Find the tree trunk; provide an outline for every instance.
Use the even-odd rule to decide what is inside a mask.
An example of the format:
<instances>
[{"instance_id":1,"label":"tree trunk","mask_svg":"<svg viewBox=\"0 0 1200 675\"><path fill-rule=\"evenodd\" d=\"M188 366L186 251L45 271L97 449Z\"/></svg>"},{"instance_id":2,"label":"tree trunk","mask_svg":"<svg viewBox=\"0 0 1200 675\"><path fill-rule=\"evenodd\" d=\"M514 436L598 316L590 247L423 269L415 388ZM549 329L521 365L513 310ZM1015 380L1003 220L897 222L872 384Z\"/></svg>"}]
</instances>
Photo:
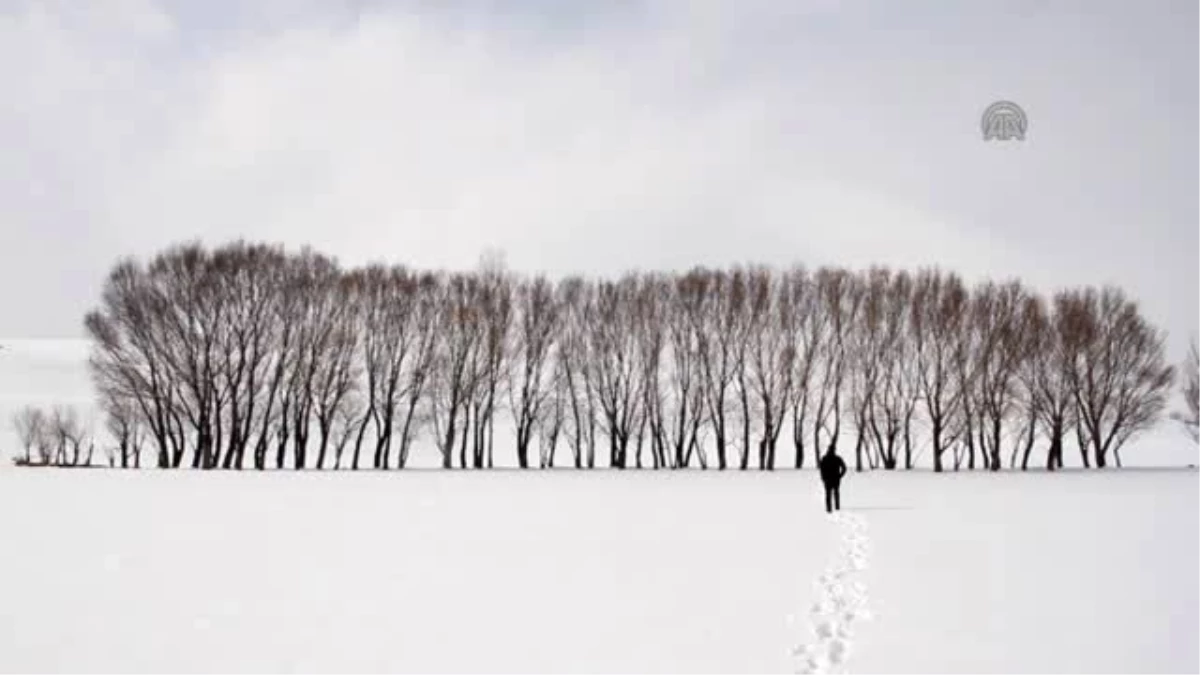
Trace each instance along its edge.
<instances>
[{"instance_id":1,"label":"tree trunk","mask_svg":"<svg viewBox=\"0 0 1200 675\"><path fill-rule=\"evenodd\" d=\"M1031 453L1034 443L1036 424L1033 421L1029 426L1029 433L1027 434L1026 443L1023 452L1021 464L1021 470L1023 471L1027 470Z\"/></svg>"}]
</instances>

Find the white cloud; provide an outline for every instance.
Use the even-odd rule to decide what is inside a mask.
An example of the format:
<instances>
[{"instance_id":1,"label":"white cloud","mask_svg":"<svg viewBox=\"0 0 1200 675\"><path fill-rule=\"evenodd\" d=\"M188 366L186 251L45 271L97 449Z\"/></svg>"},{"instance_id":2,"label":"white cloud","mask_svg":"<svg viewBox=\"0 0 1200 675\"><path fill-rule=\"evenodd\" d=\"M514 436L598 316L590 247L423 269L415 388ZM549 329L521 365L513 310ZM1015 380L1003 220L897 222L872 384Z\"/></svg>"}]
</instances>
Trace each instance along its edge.
<instances>
[{"instance_id":1,"label":"white cloud","mask_svg":"<svg viewBox=\"0 0 1200 675\"><path fill-rule=\"evenodd\" d=\"M0 200L12 223L1 235L4 285L39 289L3 299L0 334L71 333L116 255L149 252L180 239L237 237L312 244L349 262L384 258L428 266L470 266L485 247L502 247L515 268L612 273L624 269L743 262L944 265L969 275L1023 276L1044 286L1116 280L1144 299L1178 296L1180 279L1193 281L1183 310L1165 301L1151 308L1176 333L1196 322L1195 167L1181 169L1170 128L1185 117L1195 140L1194 116L1159 106L1136 75L1173 55L1176 42L1154 32L1165 20L1130 21L1119 6L1088 16L972 12L833 3L646 3L573 20L555 5L509 6L509 14L459 6L367 3L358 15L320 4L265 3L213 9L132 0L102 5L28 3L0 15L0 81L12 95L0 112L0 133L16 150L0 161ZM1025 102L1031 113L1031 139L1020 147L986 146L978 136L977 114L999 94ZM1172 241L1182 250L1152 264L1128 258ZM1129 24L1125 46L1107 40L1116 23ZM1103 246L1079 252L1080 227ZM1105 131L1115 119L1125 124L1126 138ZM1129 217L1145 220L1138 236L1123 222ZM1161 82L1177 82L1180 73L1159 70Z\"/></svg>"},{"instance_id":2,"label":"white cloud","mask_svg":"<svg viewBox=\"0 0 1200 675\"><path fill-rule=\"evenodd\" d=\"M672 30L646 35L616 53L611 40L545 48L479 29L451 30L427 18L395 12L368 16L353 30L300 29L248 45L198 68L194 84L198 106L183 115L168 146L130 173L138 179L112 194L110 219L116 227L129 223L131 244L147 222L171 220L170 234L252 235L313 243L349 258L385 256L431 265L469 266L484 245L502 246L520 266L563 270L689 264L678 252L709 261L732 252L745 259L807 258L814 251L826 262L839 256L911 262L903 247L869 245L878 233L934 241L940 262L977 262L970 243L911 207L819 169L836 152L805 139L838 114L828 107L789 140L779 129L800 124L774 84L742 86L726 82L724 96L697 89L707 55L683 50ZM772 238L792 251L755 244ZM761 239L733 234L756 231Z\"/></svg>"},{"instance_id":3,"label":"white cloud","mask_svg":"<svg viewBox=\"0 0 1200 675\"><path fill-rule=\"evenodd\" d=\"M358 12L319 2L142 0L83 3L26 1L0 7L0 288L0 336L74 336L110 265L121 254L149 253L177 240L242 237L311 245L352 262L378 258L431 267L467 267L488 247L505 248L510 265L527 270L599 272L742 262L941 265L971 276L1022 277L1048 290L1070 284L1117 282L1142 299L1151 319L1170 329L1176 357L1197 323L1196 6L1187 22L1170 3L1062 5L817 2L655 2L597 5L361 2ZM995 98L1017 99L1031 115L1030 138L1023 145L984 144L977 116Z\"/></svg>"}]
</instances>

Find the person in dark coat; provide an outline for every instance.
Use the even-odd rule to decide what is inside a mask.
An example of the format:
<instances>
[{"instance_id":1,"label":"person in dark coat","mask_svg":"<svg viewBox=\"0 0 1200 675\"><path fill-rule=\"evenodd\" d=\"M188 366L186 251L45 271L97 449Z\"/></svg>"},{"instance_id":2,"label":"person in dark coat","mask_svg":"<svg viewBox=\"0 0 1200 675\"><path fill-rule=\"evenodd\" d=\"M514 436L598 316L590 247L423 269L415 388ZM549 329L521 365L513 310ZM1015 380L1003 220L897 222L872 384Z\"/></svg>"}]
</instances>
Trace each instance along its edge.
<instances>
[{"instance_id":1,"label":"person in dark coat","mask_svg":"<svg viewBox=\"0 0 1200 675\"><path fill-rule=\"evenodd\" d=\"M834 449L830 448L824 456L819 460L819 470L825 490L825 502L827 512L831 512L835 509L840 511L840 495L839 491L841 479L847 471L846 464Z\"/></svg>"}]
</instances>

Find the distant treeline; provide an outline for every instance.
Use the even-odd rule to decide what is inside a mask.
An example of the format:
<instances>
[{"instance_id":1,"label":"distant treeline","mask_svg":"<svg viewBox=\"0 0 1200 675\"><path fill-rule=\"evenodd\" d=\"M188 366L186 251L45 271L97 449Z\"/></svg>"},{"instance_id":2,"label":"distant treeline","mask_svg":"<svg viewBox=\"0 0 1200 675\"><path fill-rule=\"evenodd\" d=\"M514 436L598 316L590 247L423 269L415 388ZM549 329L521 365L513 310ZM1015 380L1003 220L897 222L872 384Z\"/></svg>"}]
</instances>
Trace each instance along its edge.
<instances>
[{"instance_id":1,"label":"distant treeline","mask_svg":"<svg viewBox=\"0 0 1200 675\"><path fill-rule=\"evenodd\" d=\"M910 467L927 452L934 469L1028 467L1060 468L1069 443L1087 466L1120 465L1123 444L1162 418L1175 376L1164 355L1164 336L1117 287L1067 289L1047 298L1016 281L970 285L949 272L743 267L671 273L629 273L617 279L525 277L486 259L474 272L435 272L377 265L347 270L321 254L239 242L211 250L195 243L171 248L147 262L120 261L106 281L100 306L85 317L93 345L90 363L109 437L103 444L111 465L209 468L404 468L418 439L436 446L443 467L491 468L496 452L514 453L518 466L757 469L801 468L818 453L835 447L855 469ZM17 418L27 462L72 463L86 444L71 414L30 411Z\"/></svg>"}]
</instances>

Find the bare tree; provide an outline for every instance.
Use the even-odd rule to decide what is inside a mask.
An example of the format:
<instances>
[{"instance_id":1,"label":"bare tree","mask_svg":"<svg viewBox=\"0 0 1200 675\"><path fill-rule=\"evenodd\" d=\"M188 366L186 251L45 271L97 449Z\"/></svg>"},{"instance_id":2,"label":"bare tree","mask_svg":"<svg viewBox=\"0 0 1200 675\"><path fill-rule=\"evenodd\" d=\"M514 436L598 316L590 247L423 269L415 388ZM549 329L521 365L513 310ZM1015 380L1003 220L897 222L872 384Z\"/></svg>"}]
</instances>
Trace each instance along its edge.
<instances>
[{"instance_id":1,"label":"bare tree","mask_svg":"<svg viewBox=\"0 0 1200 675\"><path fill-rule=\"evenodd\" d=\"M555 368L551 372L539 418L537 429L539 448L539 468L554 468L557 446L566 424L568 404L566 389L560 382L563 374L561 368Z\"/></svg>"},{"instance_id":2,"label":"bare tree","mask_svg":"<svg viewBox=\"0 0 1200 675\"><path fill-rule=\"evenodd\" d=\"M13 415L11 422L24 452L24 463L29 464L33 463L32 451L46 431L48 421L43 411L32 406L26 406Z\"/></svg>"},{"instance_id":3,"label":"bare tree","mask_svg":"<svg viewBox=\"0 0 1200 675\"><path fill-rule=\"evenodd\" d=\"M869 410L866 417L869 438L879 459L878 463L886 469L895 469L898 464L898 452L903 442L906 452L906 466L911 468L911 420L915 406L915 392L909 366L912 360L907 324L912 288L911 278L903 271L880 277L868 286L868 295L881 295L880 300L870 300L864 313L868 315L877 311L879 326L875 343L876 383L870 390ZM878 308L873 309L869 306L878 301Z\"/></svg>"},{"instance_id":4,"label":"bare tree","mask_svg":"<svg viewBox=\"0 0 1200 675\"><path fill-rule=\"evenodd\" d=\"M355 359L360 333L356 324L358 306L354 299L353 284L341 277L325 289L330 305L324 315L325 329L319 342L319 349L314 352L314 357L319 362L315 375L314 413L319 432L317 468L323 470L337 421L345 421L343 411L349 409L350 398L357 391L358 375L357 364Z\"/></svg>"},{"instance_id":5,"label":"bare tree","mask_svg":"<svg viewBox=\"0 0 1200 675\"><path fill-rule=\"evenodd\" d=\"M1021 312L1026 295L1019 283L1014 282L1001 286L987 282L976 288L971 300L971 321L979 342L974 369L977 384L973 389L979 427L979 447L985 453L986 465L992 471L1000 470L1002 461L1001 446L1005 435L1005 426L1017 412L1017 375L1027 345L1022 342Z\"/></svg>"},{"instance_id":6,"label":"bare tree","mask_svg":"<svg viewBox=\"0 0 1200 675\"><path fill-rule=\"evenodd\" d=\"M738 468L743 471L748 469L751 446L751 433L754 422L751 407L751 370L748 357L750 342L750 274L745 270L739 269L734 272L732 291L737 301L733 307L735 312L732 316L732 325L736 327L735 334L733 361L735 392L735 410L740 422L741 431L738 441Z\"/></svg>"},{"instance_id":7,"label":"bare tree","mask_svg":"<svg viewBox=\"0 0 1200 675\"><path fill-rule=\"evenodd\" d=\"M482 318L478 306L479 284L473 276L455 273L445 282L439 305L439 338L434 364L434 379L431 393L431 411L443 468L451 468L456 441L459 437L459 424L466 426L474 385L473 363L481 337ZM463 439L461 464L465 467L465 439Z\"/></svg>"},{"instance_id":8,"label":"bare tree","mask_svg":"<svg viewBox=\"0 0 1200 675\"><path fill-rule=\"evenodd\" d=\"M116 444L110 456L110 466L115 466L119 464L120 468L139 468L144 434L144 427L138 415L136 405L127 399L109 398L102 403L106 414L106 428L111 438Z\"/></svg>"},{"instance_id":9,"label":"bare tree","mask_svg":"<svg viewBox=\"0 0 1200 675\"><path fill-rule=\"evenodd\" d=\"M420 415L419 406L433 377L436 351L439 343L438 300L442 297L441 278L431 274L422 274L418 282L419 299L415 315L415 353L405 378L406 385L402 392L405 409L400 429L398 467L405 468L410 454L413 440L422 429L427 420Z\"/></svg>"},{"instance_id":10,"label":"bare tree","mask_svg":"<svg viewBox=\"0 0 1200 675\"><path fill-rule=\"evenodd\" d=\"M218 376L220 340L229 320L229 307L222 296L223 278L215 271L211 253L197 242L171 249L150 264L150 276L161 310L162 352L175 395L171 411L173 427L176 437L171 465L178 468L187 448L192 450L192 468L211 468L216 466L220 440L220 412L227 390ZM186 437L183 428L185 423L191 434Z\"/></svg>"},{"instance_id":11,"label":"bare tree","mask_svg":"<svg viewBox=\"0 0 1200 675\"><path fill-rule=\"evenodd\" d=\"M85 325L94 344L89 362L101 398L127 398L135 404L155 443L157 450L157 466L164 468L178 465L180 439L175 433L177 387L173 382L166 360L162 319L166 312L163 299L155 290L145 270L131 259L117 264L106 282L100 308L86 315Z\"/></svg>"},{"instance_id":12,"label":"bare tree","mask_svg":"<svg viewBox=\"0 0 1200 675\"><path fill-rule=\"evenodd\" d=\"M1109 287L1099 291L1091 288L1067 293L1063 301L1076 324L1083 344L1072 363L1070 378L1079 416L1079 427L1098 468L1105 468L1110 451L1120 467L1120 448L1134 435L1150 427L1161 417L1173 379L1173 368L1165 363L1164 335L1149 325L1120 289Z\"/></svg>"},{"instance_id":13,"label":"bare tree","mask_svg":"<svg viewBox=\"0 0 1200 675\"><path fill-rule=\"evenodd\" d=\"M701 327L697 330L701 386L708 423L713 432L718 468L724 470L728 465L729 434L735 379L738 371L739 345L744 344L743 328L745 324L742 320L746 296L744 277L740 271L729 272L717 271L709 273L705 293L707 297L702 308Z\"/></svg>"},{"instance_id":14,"label":"bare tree","mask_svg":"<svg viewBox=\"0 0 1200 675\"><path fill-rule=\"evenodd\" d=\"M826 313L828 325L821 339L819 393L813 423L814 452L836 450L841 434L841 417L846 401L846 385L852 363L852 340L862 296L861 290L853 275L844 269L822 268L816 274L816 289L819 296L819 311ZM828 443L823 445L822 434L828 436Z\"/></svg>"},{"instance_id":15,"label":"bare tree","mask_svg":"<svg viewBox=\"0 0 1200 675\"><path fill-rule=\"evenodd\" d=\"M757 438L758 468L769 470L774 469L777 440L783 428L783 418L790 409L796 354L793 337L800 323L793 290L780 276L766 269L751 269L748 275L748 354L750 377L750 387L761 425Z\"/></svg>"},{"instance_id":16,"label":"bare tree","mask_svg":"<svg viewBox=\"0 0 1200 675\"><path fill-rule=\"evenodd\" d=\"M871 444L871 420L882 396L880 390L890 351L887 341L887 327L888 290L891 283L890 271L882 268L872 268L863 280L856 280L857 293L861 295L861 309L855 318L848 342L847 354L849 361L849 402L857 432L855 447L855 467L858 472L864 470L864 451L869 464L874 468L876 462L870 448L878 449L879 444Z\"/></svg>"},{"instance_id":17,"label":"bare tree","mask_svg":"<svg viewBox=\"0 0 1200 675\"><path fill-rule=\"evenodd\" d=\"M334 457L334 470L340 469L342 465L342 459L345 451L356 434L361 418L359 413L355 412L361 404L350 399L347 404L339 408L333 423L332 433Z\"/></svg>"},{"instance_id":18,"label":"bare tree","mask_svg":"<svg viewBox=\"0 0 1200 675\"><path fill-rule=\"evenodd\" d=\"M522 468L529 466L529 446L539 428L543 433L541 445L556 443L561 424L565 400L553 379L555 374L549 367L560 325L561 318L552 286L543 276L530 281L521 283L516 288L517 323L512 370L508 378L509 405L515 424L518 464ZM541 416L548 399L551 399L552 417L548 427L542 424ZM553 451L541 457L540 463L543 467L553 464Z\"/></svg>"},{"instance_id":19,"label":"bare tree","mask_svg":"<svg viewBox=\"0 0 1200 675\"><path fill-rule=\"evenodd\" d=\"M1057 299L1053 310L1048 309L1043 299L1037 297L1027 304L1025 311L1026 351L1028 356L1021 369L1021 378L1028 406L1048 444L1045 468L1052 470L1063 468L1063 452L1067 435L1074 431L1077 424L1076 405L1071 386L1070 371L1079 342L1070 317Z\"/></svg>"},{"instance_id":20,"label":"bare tree","mask_svg":"<svg viewBox=\"0 0 1200 675\"><path fill-rule=\"evenodd\" d=\"M638 275L629 274L616 283L602 282L597 289L595 310L591 318L588 334L592 383L595 388L596 398L610 446L609 464L613 468L626 469L627 450L636 425L641 393L639 389L637 339L637 304L646 307L655 288L643 282Z\"/></svg>"},{"instance_id":21,"label":"bare tree","mask_svg":"<svg viewBox=\"0 0 1200 675\"><path fill-rule=\"evenodd\" d=\"M968 295L958 276L932 271L923 271L918 274L915 285L911 319L912 335L916 352L918 389L930 429L930 439L934 471L943 472L943 454L955 441L960 431L958 425L965 392L961 365L965 359L964 333Z\"/></svg>"},{"instance_id":22,"label":"bare tree","mask_svg":"<svg viewBox=\"0 0 1200 675\"><path fill-rule=\"evenodd\" d=\"M572 452L575 468L594 468L597 420L596 390L592 383L592 357L588 331L588 316L593 311L595 291L594 286L576 276L561 281L556 293L563 316L563 324L559 347L557 351L555 383L560 389L559 395L566 401L567 410L564 425L564 436Z\"/></svg>"},{"instance_id":23,"label":"bare tree","mask_svg":"<svg viewBox=\"0 0 1200 675\"><path fill-rule=\"evenodd\" d=\"M1195 336L1189 341L1189 349L1187 357L1180 367L1181 376L1180 381L1180 391L1184 406L1182 410L1174 413L1171 417L1179 422L1194 442L1200 442L1200 357Z\"/></svg>"},{"instance_id":24,"label":"bare tree","mask_svg":"<svg viewBox=\"0 0 1200 675\"><path fill-rule=\"evenodd\" d=\"M357 416L351 469L357 469L367 425L373 425L375 435L373 465L377 469L387 469L391 464L392 448L396 447L396 467L406 467L413 440L422 427L421 406L430 379L439 327L439 306L442 292L438 276L426 273L412 273L401 267L371 267L358 274L363 307L360 311L362 368L366 380L361 387L366 408Z\"/></svg>"},{"instance_id":25,"label":"bare tree","mask_svg":"<svg viewBox=\"0 0 1200 675\"><path fill-rule=\"evenodd\" d=\"M1022 427L1018 441L1021 449L1021 470L1027 470L1037 434L1042 422L1042 402L1038 392L1038 382L1048 364L1052 361L1053 337L1043 300L1035 294L1029 293L1024 298L1019 312L1018 329L1016 339L1021 356L1016 369L1015 403Z\"/></svg>"},{"instance_id":26,"label":"bare tree","mask_svg":"<svg viewBox=\"0 0 1200 675\"><path fill-rule=\"evenodd\" d=\"M357 306L356 316L362 336L359 344L362 372L365 378L362 398L366 406L356 418L357 428L350 467L353 471L359 468L362 448L368 426L373 426L376 434L376 446L373 463L374 468L383 468L386 464L383 454L390 437L387 427L387 402L391 393L391 410L394 416L395 394L399 384L400 370L394 351L403 341L404 317L395 310L404 306L403 283L405 272L402 268L388 269L381 265L371 265L363 269L351 272L347 280L350 292ZM335 467L340 467L340 461L335 461Z\"/></svg>"},{"instance_id":27,"label":"bare tree","mask_svg":"<svg viewBox=\"0 0 1200 675\"><path fill-rule=\"evenodd\" d=\"M512 349L510 343L513 318L513 284L498 253L482 259L478 276L481 282L479 301L483 333L478 352L478 382L473 403L475 413L473 465L477 468L493 467L494 427L497 398L504 384Z\"/></svg>"},{"instance_id":28,"label":"bare tree","mask_svg":"<svg viewBox=\"0 0 1200 675\"><path fill-rule=\"evenodd\" d=\"M332 420L348 388L349 375L344 372L353 356L353 338L347 328L349 303L342 290L341 273L334 261L315 254L307 254L297 260L297 289L295 350L284 406L286 411L280 430L281 442L287 441L289 430L294 470L306 469L313 420L318 420L319 447L326 447L330 426L320 420Z\"/></svg>"},{"instance_id":29,"label":"bare tree","mask_svg":"<svg viewBox=\"0 0 1200 675\"><path fill-rule=\"evenodd\" d=\"M90 466L94 447L87 429L75 407L58 404L53 410L49 418L49 423L46 429L53 445L53 458L50 463L60 466ZM83 454L86 445L88 454Z\"/></svg>"},{"instance_id":30,"label":"bare tree","mask_svg":"<svg viewBox=\"0 0 1200 675\"><path fill-rule=\"evenodd\" d=\"M672 451L672 467L687 468L695 455L703 468L707 468L707 458L702 444L701 429L705 416L701 344L706 303L709 298L709 276L704 270L694 270L687 274L676 277L673 284L663 279L656 284L659 299L665 306L665 323L670 357L667 382L667 433Z\"/></svg>"},{"instance_id":31,"label":"bare tree","mask_svg":"<svg viewBox=\"0 0 1200 675\"><path fill-rule=\"evenodd\" d=\"M286 259L281 250L261 245L252 246L238 242L213 252L212 263L218 276L226 280L217 288L223 302L227 307L229 320L219 327L219 362L216 368L217 376L223 381L227 410L218 412L228 417L228 449L221 464L224 469L244 467L245 455L264 404L263 383L271 372L273 355L279 324L273 309L278 300L278 286L281 282Z\"/></svg>"},{"instance_id":32,"label":"bare tree","mask_svg":"<svg viewBox=\"0 0 1200 675\"><path fill-rule=\"evenodd\" d=\"M275 283L276 297L270 312L271 323L274 328L269 339L265 404L262 405L262 413L257 422L259 429L255 445L254 460L255 468L261 470L266 468L268 453L274 443L276 469L282 469L285 463L287 442L290 437L289 430L290 411L293 404L293 385L294 373L299 364L300 350L299 346L302 302L301 297L307 290L306 273L299 262L292 259L276 271Z\"/></svg>"},{"instance_id":33,"label":"bare tree","mask_svg":"<svg viewBox=\"0 0 1200 675\"><path fill-rule=\"evenodd\" d=\"M644 436L649 433L652 465L654 469L678 466L682 459L670 451L668 402L663 381L665 371L670 372L670 363L664 365L664 355L667 351L667 317L671 309L667 296L669 292L657 279L650 278L634 297L633 313L636 324L635 338L638 369L635 374L638 379L637 387L641 397L637 423L636 462L641 467Z\"/></svg>"},{"instance_id":34,"label":"bare tree","mask_svg":"<svg viewBox=\"0 0 1200 675\"><path fill-rule=\"evenodd\" d=\"M794 329L790 331L795 356L794 360L795 370L793 377L792 414L793 420L792 439L794 450L794 468L802 469L805 461L805 442L807 435L807 417L812 403L819 395L820 384L817 380L823 341L827 337L828 313L824 311L817 287L807 270L800 266L794 266L783 280L791 297L789 301L795 312ZM820 447L813 447L813 453L820 453Z\"/></svg>"}]
</instances>

